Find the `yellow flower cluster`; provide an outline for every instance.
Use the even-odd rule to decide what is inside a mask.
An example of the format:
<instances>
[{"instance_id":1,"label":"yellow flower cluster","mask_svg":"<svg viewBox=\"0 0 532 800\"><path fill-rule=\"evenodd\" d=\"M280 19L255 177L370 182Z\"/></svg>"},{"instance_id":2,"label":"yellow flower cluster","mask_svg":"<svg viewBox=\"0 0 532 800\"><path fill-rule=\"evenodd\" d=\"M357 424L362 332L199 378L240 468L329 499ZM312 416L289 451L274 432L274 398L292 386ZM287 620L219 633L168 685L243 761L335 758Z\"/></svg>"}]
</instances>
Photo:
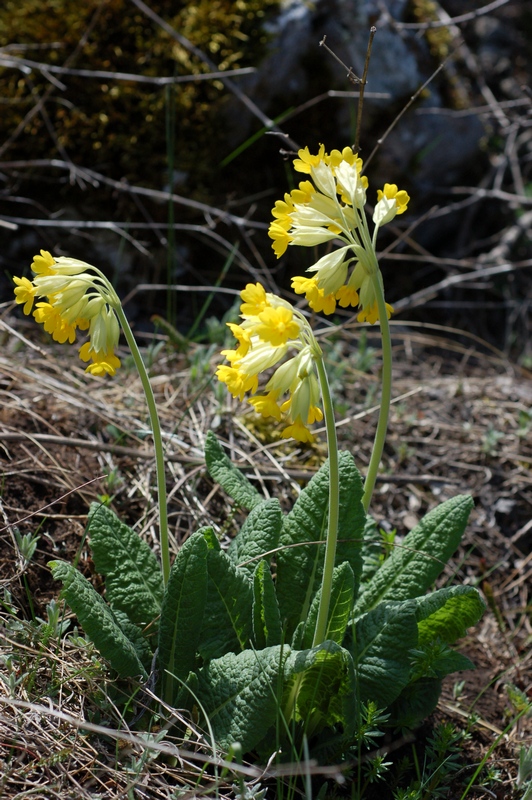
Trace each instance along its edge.
<instances>
[{"instance_id":1,"label":"yellow flower cluster","mask_svg":"<svg viewBox=\"0 0 532 800\"><path fill-rule=\"evenodd\" d=\"M381 280L375 252L375 243L378 229L406 210L409 199L408 194L393 184L387 184L379 192L373 215L374 233L370 234L364 209L368 184L367 178L361 175L362 161L349 147L327 153L321 144L317 155L312 155L307 148L300 150L293 164L296 171L309 175L311 179L300 182L298 188L284 195L284 199L276 202L272 212L274 219L269 228L273 250L278 258L285 253L289 245L313 246L335 240L343 243L319 260L306 271L315 274L309 278L298 276L292 279L292 287L297 294L304 294L313 311L331 314L337 307L360 306L359 321L376 322L379 318L375 292L374 279ZM386 310L389 317L393 309L388 304ZM355 266L348 278L349 267L354 262Z\"/></svg>"},{"instance_id":2,"label":"yellow flower cluster","mask_svg":"<svg viewBox=\"0 0 532 800\"><path fill-rule=\"evenodd\" d=\"M97 269L86 263L75 259L63 257L55 258L47 251L41 250L31 264L34 279L14 277L16 303L21 304L25 314L30 314L35 305L33 316L56 341L73 343L76 338L76 330L88 331L89 339L79 350L80 358L85 362L91 361L85 371L100 376L107 374L114 375L121 363L114 353L119 341L119 324L113 306L120 302L109 283Z\"/></svg>"},{"instance_id":3,"label":"yellow flower cluster","mask_svg":"<svg viewBox=\"0 0 532 800\"><path fill-rule=\"evenodd\" d=\"M247 285L241 293L241 324L228 324L239 345L235 349L221 351L229 363L219 366L216 373L219 380L225 384L233 396L243 401L246 394L254 395L247 401L264 417L273 417L280 421L285 416L289 423L282 433L283 438L292 437L300 441L312 441L313 437L307 426L323 420L323 413L317 404L319 400L319 386L315 366L315 357L322 354L304 317L288 303L275 295L266 292L261 283ZM256 395L260 373L277 366L265 386L265 394ZM283 360L290 350L295 350L296 354L287 360Z\"/></svg>"}]
</instances>

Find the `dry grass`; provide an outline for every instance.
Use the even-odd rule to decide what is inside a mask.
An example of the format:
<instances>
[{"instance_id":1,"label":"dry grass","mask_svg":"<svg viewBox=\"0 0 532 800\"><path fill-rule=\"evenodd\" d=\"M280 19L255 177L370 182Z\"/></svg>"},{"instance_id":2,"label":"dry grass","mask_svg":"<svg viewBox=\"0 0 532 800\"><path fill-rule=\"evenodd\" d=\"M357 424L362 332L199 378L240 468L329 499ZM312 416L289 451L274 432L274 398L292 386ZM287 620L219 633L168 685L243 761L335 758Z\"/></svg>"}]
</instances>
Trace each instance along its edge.
<instances>
[{"instance_id":1,"label":"dry grass","mask_svg":"<svg viewBox=\"0 0 532 800\"><path fill-rule=\"evenodd\" d=\"M68 635L59 638L36 619L46 619L46 606L58 593L45 565L50 558L79 559L80 570L97 582L83 538L87 504L99 494L115 494L113 506L157 550L154 466L149 439L143 437L147 419L139 380L127 367L114 380L100 381L84 375L73 351L24 340L23 326L7 318L1 358L0 433L3 478L0 576L9 598L2 614L1 738L4 750L1 797L171 797L178 788L187 795L215 793L213 768L204 773L205 751L198 760L197 743L175 741L169 736L154 744L157 730L129 732L116 707L116 686L110 685L105 665L89 643ZM496 742L488 764L501 770L500 786L511 796L520 744L532 742L532 719L519 715L507 691L513 685L526 695L532 683L532 629L530 616L532 460L530 375L480 348L443 332L428 333L402 323L393 327L396 358L393 411L383 470L378 483L373 512L380 523L406 534L429 507L459 492L471 492L477 504L460 553L446 569L444 579L481 585L490 606L483 620L462 646L478 665L477 672L461 675L466 682L458 695L449 681L431 724L442 718L470 731L460 786ZM233 456L266 493L277 495L288 508L302 482L311 476L325 455L324 438L305 448L279 440L278 434L225 394L219 401L212 385L199 387L191 381L187 356L168 348L160 349L152 371L168 450L169 505L173 552L191 532L207 522L228 538L239 522L227 500L205 474L201 447L211 427L230 444ZM329 344L329 367L337 386L338 430L343 448L351 448L362 471L368 461L373 435L379 362L378 339L369 337L362 352L370 371L361 371L356 328L348 327ZM24 564L16 543L14 530L40 535L34 559ZM233 778L219 782L216 791L230 795ZM251 766L247 781L257 780L261 773ZM414 734L420 744L428 727ZM474 797L494 797L482 789Z\"/></svg>"}]
</instances>

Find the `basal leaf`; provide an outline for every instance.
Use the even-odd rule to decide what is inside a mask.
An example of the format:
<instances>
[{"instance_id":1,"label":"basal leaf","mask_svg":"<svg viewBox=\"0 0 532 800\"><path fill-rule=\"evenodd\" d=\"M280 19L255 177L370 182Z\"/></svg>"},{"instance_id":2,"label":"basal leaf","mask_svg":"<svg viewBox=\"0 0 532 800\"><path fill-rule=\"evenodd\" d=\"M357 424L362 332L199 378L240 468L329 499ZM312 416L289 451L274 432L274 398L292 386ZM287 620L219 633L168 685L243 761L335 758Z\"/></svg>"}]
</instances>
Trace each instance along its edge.
<instances>
[{"instance_id":1,"label":"basal leaf","mask_svg":"<svg viewBox=\"0 0 532 800\"><path fill-rule=\"evenodd\" d=\"M361 702L373 701L381 708L386 708L397 697L410 680L410 651L417 646L418 637L415 604L410 602L383 602L356 621L352 650L358 694Z\"/></svg>"},{"instance_id":2,"label":"basal leaf","mask_svg":"<svg viewBox=\"0 0 532 800\"><path fill-rule=\"evenodd\" d=\"M159 646L158 655L162 686L162 695L166 702L173 704L180 680L185 680L190 672L194 669L207 596L207 560L208 548L203 533L199 532L192 535L180 549L172 567L162 606L159 628Z\"/></svg>"},{"instance_id":3,"label":"basal leaf","mask_svg":"<svg viewBox=\"0 0 532 800\"><path fill-rule=\"evenodd\" d=\"M348 623L352 615L354 592L354 575L349 563L345 562L334 569L331 590L327 629L325 639L333 641L341 645L343 642ZM305 632L301 644L301 649L306 649L312 646L319 608L319 603L321 596L321 588L314 597L305 627Z\"/></svg>"},{"instance_id":4,"label":"basal leaf","mask_svg":"<svg viewBox=\"0 0 532 800\"><path fill-rule=\"evenodd\" d=\"M349 652L332 641L328 640L314 648L298 652L292 651L286 661L285 672L285 685L283 699L283 712L286 720L292 719L303 721L306 735L310 737L326 726L330 726L341 723L344 728L349 728L353 722L355 714L354 674L352 657Z\"/></svg>"},{"instance_id":5,"label":"basal leaf","mask_svg":"<svg viewBox=\"0 0 532 800\"><path fill-rule=\"evenodd\" d=\"M132 622L141 625L151 623L159 616L163 590L163 583L161 571L153 552L146 542L139 537L137 533L120 521L110 509L100 504L92 503L89 515L88 531L90 535L90 544L96 571L105 577L106 597L111 607L125 612Z\"/></svg>"},{"instance_id":6,"label":"basal leaf","mask_svg":"<svg viewBox=\"0 0 532 800\"><path fill-rule=\"evenodd\" d=\"M207 593L207 602L198 649L204 659L219 658L229 652L238 652L248 646L253 632L253 585L244 572L235 566L224 551L209 549L207 556L208 584Z\"/></svg>"},{"instance_id":7,"label":"basal leaf","mask_svg":"<svg viewBox=\"0 0 532 800\"><path fill-rule=\"evenodd\" d=\"M442 690L442 681L436 678L423 678L405 687L399 696L387 710L390 715L388 722L388 727L413 729L420 723L430 715L437 705Z\"/></svg>"},{"instance_id":8,"label":"basal leaf","mask_svg":"<svg viewBox=\"0 0 532 800\"><path fill-rule=\"evenodd\" d=\"M103 657L108 660L114 670L122 677L133 677L142 676L145 680L148 674L141 662L133 644L126 636L114 616L112 611L86 578L71 565L64 562L53 561L49 563L54 579L59 580L63 583L62 595L77 617L82 628L95 645Z\"/></svg>"},{"instance_id":9,"label":"basal leaf","mask_svg":"<svg viewBox=\"0 0 532 800\"><path fill-rule=\"evenodd\" d=\"M277 547L282 523L282 513L278 499L272 499L263 502L252 510L239 532L232 541L226 553L234 564L250 578L254 575L258 560L264 554L269 553ZM269 564L271 555L266 556Z\"/></svg>"},{"instance_id":10,"label":"basal leaf","mask_svg":"<svg viewBox=\"0 0 532 800\"><path fill-rule=\"evenodd\" d=\"M470 586L456 586L441 589L421 598L416 599L419 639L420 646L432 640L438 639L449 644L464 636L468 628L476 624L484 613L485 607L478 590Z\"/></svg>"},{"instance_id":11,"label":"basal leaf","mask_svg":"<svg viewBox=\"0 0 532 800\"><path fill-rule=\"evenodd\" d=\"M290 638L300 620L306 620L312 599L320 585L325 547L324 543L327 531L329 484L329 467L327 461L301 493L291 512L285 517L279 543L282 548L277 555L277 579L276 586L282 621ZM348 561L355 577L355 593L361 571L361 551L362 537L365 524L365 515L361 501L363 491L361 478L349 452L340 452L340 511L336 565Z\"/></svg>"},{"instance_id":12,"label":"basal leaf","mask_svg":"<svg viewBox=\"0 0 532 800\"><path fill-rule=\"evenodd\" d=\"M230 653L211 661L196 673L197 679L195 690L207 715L217 744L226 751L235 742L240 742L244 754L254 748L276 721L283 683L284 662L289 652L288 646L276 646L257 651L246 650L237 654Z\"/></svg>"},{"instance_id":13,"label":"basal leaf","mask_svg":"<svg viewBox=\"0 0 532 800\"><path fill-rule=\"evenodd\" d=\"M253 580L253 629L255 645L259 649L281 644L282 631L279 611L275 589L269 565L266 560L261 560L256 568Z\"/></svg>"},{"instance_id":14,"label":"basal leaf","mask_svg":"<svg viewBox=\"0 0 532 800\"><path fill-rule=\"evenodd\" d=\"M460 495L441 504L426 515L421 521L406 537L400 547L395 547L390 555L365 587L355 606L356 617L373 608L383 600L404 600L423 595L435 580L459 544L473 505L472 497Z\"/></svg>"},{"instance_id":15,"label":"basal leaf","mask_svg":"<svg viewBox=\"0 0 532 800\"><path fill-rule=\"evenodd\" d=\"M226 454L214 433L209 431L206 438L205 447L205 457L207 468L213 480L220 484L227 494L234 499L237 504L243 508L250 510L265 500L241 471L234 466Z\"/></svg>"},{"instance_id":16,"label":"basal leaf","mask_svg":"<svg viewBox=\"0 0 532 800\"><path fill-rule=\"evenodd\" d=\"M112 613L117 623L126 637L132 644L142 664L148 673L150 672L153 660L153 651L150 643L143 633L140 627L133 623L125 613L115 608Z\"/></svg>"}]
</instances>

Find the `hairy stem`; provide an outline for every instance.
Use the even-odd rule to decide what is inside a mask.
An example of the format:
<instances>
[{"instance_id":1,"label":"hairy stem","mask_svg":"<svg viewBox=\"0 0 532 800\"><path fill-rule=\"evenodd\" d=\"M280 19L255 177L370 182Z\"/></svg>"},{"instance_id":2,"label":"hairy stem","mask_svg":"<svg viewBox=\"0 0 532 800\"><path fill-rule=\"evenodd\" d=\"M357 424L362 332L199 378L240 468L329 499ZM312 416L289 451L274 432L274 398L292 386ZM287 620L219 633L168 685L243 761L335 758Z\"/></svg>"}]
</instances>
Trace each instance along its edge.
<instances>
[{"instance_id":1,"label":"hairy stem","mask_svg":"<svg viewBox=\"0 0 532 800\"><path fill-rule=\"evenodd\" d=\"M362 500L364 509L367 513L369 508L384 447L387 432L392 386L392 352L390 332L380 271L377 271L372 279L378 306L382 344L382 378L381 401L377 428L372 452L364 486L364 492Z\"/></svg>"},{"instance_id":2,"label":"hairy stem","mask_svg":"<svg viewBox=\"0 0 532 800\"><path fill-rule=\"evenodd\" d=\"M152 387L149 378L145 365L121 304L114 307L138 371L144 391L150 417L156 462L156 469L159 515L159 530L163 579L165 586L169 580L170 566L166 489L164 454L160 423Z\"/></svg>"},{"instance_id":3,"label":"hairy stem","mask_svg":"<svg viewBox=\"0 0 532 800\"><path fill-rule=\"evenodd\" d=\"M332 581L335 562L338 530L339 508L339 469L338 448L333 408L327 376L322 356L315 358L324 408L324 414L327 434L329 465L329 496L328 527L321 590L320 602L313 642L313 647L321 644L326 638Z\"/></svg>"}]
</instances>

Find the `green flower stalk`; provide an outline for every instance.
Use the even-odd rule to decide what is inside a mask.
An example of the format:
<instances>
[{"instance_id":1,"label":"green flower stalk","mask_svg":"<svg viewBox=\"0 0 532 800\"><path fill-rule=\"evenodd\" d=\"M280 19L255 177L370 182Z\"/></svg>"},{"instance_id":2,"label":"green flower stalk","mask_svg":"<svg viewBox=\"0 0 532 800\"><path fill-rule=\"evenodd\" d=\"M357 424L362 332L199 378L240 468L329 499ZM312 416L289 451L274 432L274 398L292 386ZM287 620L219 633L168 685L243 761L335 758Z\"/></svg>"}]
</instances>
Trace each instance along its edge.
<instances>
[{"instance_id":1,"label":"green flower stalk","mask_svg":"<svg viewBox=\"0 0 532 800\"><path fill-rule=\"evenodd\" d=\"M80 347L79 354L83 362L90 362L84 371L97 376L114 375L121 362L115 354L118 344L121 326L128 343L144 389L150 417L156 460L161 554L163 578L167 584L170 571L164 454L159 420L153 392L145 366L118 296L110 283L100 270L93 266L77 259L63 257L55 258L47 251L41 250L32 262L33 280L15 277L15 301L22 305L25 315L33 312L33 316L56 341L75 343L77 330L88 332L89 340Z\"/></svg>"}]
</instances>

